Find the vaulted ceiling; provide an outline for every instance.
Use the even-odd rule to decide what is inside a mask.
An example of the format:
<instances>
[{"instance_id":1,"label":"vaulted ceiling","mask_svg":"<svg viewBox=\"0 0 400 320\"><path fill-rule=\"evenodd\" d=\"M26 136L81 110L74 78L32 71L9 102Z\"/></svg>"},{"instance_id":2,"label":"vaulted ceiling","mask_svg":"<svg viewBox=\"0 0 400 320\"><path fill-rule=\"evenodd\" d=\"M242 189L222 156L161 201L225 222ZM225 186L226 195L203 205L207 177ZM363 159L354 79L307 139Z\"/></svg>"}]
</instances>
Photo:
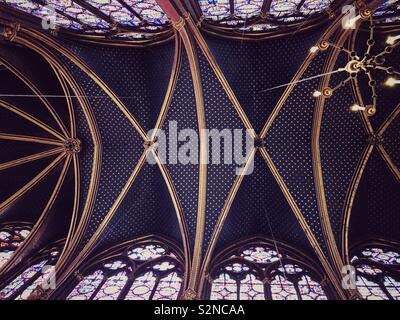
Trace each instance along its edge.
<instances>
[{"instance_id":1,"label":"vaulted ceiling","mask_svg":"<svg viewBox=\"0 0 400 320\"><path fill-rule=\"evenodd\" d=\"M243 238L258 235L288 244L317 261L333 283L338 281L340 266L348 262L350 247L359 242L377 238L400 242L400 177L399 130L400 90L383 85L389 74L375 67L367 73L376 81L376 113L369 117L366 112L350 113L349 108L352 104L371 105L371 80L361 75L347 80L348 72L329 73L346 65L353 50L363 57L368 48L371 18L358 20L355 29L341 29L342 7L346 1L281 0L249 1L211 1L99 0L83 1L1 0L0 10L0 222L26 221L35 225L32 234L0 272L1 277L45 245L66 237L65 248L57 266L66 279L87 258L115 244L144 235L157 234L171 239L181 247L185 255L188 288L199 292L213 257L227 245ZM242 167L244 173L253 159L254 171L247 175L236 175L237 164L184 164L162 163L159 154L147 147L155 142L146 133L153 128L167 129L175 120L179 129L253 129L257 144ZM374 44L370 55L376 55L387 47L387 36L399 34L399 1L372 1L356 9L377 8L372 15ZM399 71L400 51L396 44L382 63ZM54 5L56 29L44 30L42 23L50 4ZM313 96L314 91L338 86L332 96ZM146 157L154 158L156 164L148 164ZM205 142L200 138L200 157ZM328 48L323 48L322 39L329 42ZM346 295L337 287L339 298Z\"/></svg>"}]
</instances>

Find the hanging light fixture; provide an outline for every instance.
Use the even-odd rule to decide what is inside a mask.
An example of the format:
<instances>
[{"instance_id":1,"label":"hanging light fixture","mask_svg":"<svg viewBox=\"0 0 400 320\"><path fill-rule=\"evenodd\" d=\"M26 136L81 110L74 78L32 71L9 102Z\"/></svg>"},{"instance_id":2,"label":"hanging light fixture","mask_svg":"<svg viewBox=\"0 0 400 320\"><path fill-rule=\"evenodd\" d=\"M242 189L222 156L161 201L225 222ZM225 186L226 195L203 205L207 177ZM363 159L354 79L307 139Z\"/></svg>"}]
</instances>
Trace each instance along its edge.
<instances>
[{"instance_id":1,"label":"hanging light fixture","mask_svg":"<svg viewBox=\"0 0 400 320\"><path fill-rule=\"evenodd\" d=\"M315 46L310 49L310 53L315 53L326 50L330 47L338 49L348 55L348 61L345 66L329 73L347 72L347 78L334 87L327 87L319 91L317 90L312 93L313 97L318 98L322 96L328 98L332 96L334 92L344 86L351 80L356 78L362 74L368 79L368 85L371 90L371 104L365 106L361 106L356 103L348 108L352 112L365 112L367 116L372 116L376 113L377 97L377 92L376 90L377 82L373 77L372 70L381 71L391 75L384 84L389 87L393 87L400 83L400 79L393 76L400 76L400 72L394 69L394 67L385 65L385 55L390 54L396 47L400 45L400 35L390 36L386 39L386 47L380 52L376 54L372 54L372 47L375 45L374 34L373 12L369 9L362 9L356 19L369 20L369 38L366 43L367 48L365 52L361 55L344 47L339 46L326 40L323 40Z\"/></svg>"}]
</instances>

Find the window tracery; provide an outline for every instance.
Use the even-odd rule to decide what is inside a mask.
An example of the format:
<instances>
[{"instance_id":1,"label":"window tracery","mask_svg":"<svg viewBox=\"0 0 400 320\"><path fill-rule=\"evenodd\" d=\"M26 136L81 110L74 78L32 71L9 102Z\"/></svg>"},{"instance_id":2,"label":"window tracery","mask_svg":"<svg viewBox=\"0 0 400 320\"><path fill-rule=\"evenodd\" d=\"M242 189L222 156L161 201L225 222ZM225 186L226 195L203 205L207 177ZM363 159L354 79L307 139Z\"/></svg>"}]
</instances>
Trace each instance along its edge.
<instances>
[{"instance_id":1,"label":"window tracery","mask_svg":"<svg viewBox=\"0 0 400 320\"><path fill-rule=\"evenodd\" d=\"M0 268L9 260L15 251L22 243L26 239L30 232L32 227L27 224L7 224L0 227Z\"/></svg>"},{"instance_id":2,"label":"window tracery","mask_svg":"<svg viewBox=\"0 0 400 320\"><path fill-rule=\"evenodd\" d=\"M104 260L101 264L97 264L91 267L84 277L67 296L67 300L176 300L180 292L183 279L183 271L180 262L168 246L156 242L133 245L111 258Z\"/></svg>"},{"instance_id":3,"label":"window tracery","mask_svg":"<svg viewBox=\"0 0 400 320\"><path fill-rule=\"evenodd\" d=\"M8 284L0 290L0 300L26 300L34 291L39 286L50 286L55 279L54 276L54 267L61 253L62 248L61 245L56 245L38 254L38 257L33 264L26 268L22 273L17 276Z\"/></svg>"},{"instance_id":4,"label":"window tracery","mask_svg":"<svg viewBox=\"0 0 400 320\"><path fill-rule=\"evenodd\" d=\"M376 246L373 245L360 248L351 260L351 262L355 268L356 276L356 285L358 290L364 299L373 300L400 300L400 253L394 248L383 246Z\"/></svg>"},{"instance_id":5,"label":"window tracery","mask_svg":"<svg viewBox=\"0 0 400 320\"><path fill-rule=\"evenodd\" d=\"M319 275L304 263L295 259L288 255L281 252L276 248L265 243L253 243L242 248L232 254L229 254L227 259L222 262L210 273L211 277L211 287L210 300L326 300L327 298L325 291L322 287Z\"/></svg>"}]
</instances>

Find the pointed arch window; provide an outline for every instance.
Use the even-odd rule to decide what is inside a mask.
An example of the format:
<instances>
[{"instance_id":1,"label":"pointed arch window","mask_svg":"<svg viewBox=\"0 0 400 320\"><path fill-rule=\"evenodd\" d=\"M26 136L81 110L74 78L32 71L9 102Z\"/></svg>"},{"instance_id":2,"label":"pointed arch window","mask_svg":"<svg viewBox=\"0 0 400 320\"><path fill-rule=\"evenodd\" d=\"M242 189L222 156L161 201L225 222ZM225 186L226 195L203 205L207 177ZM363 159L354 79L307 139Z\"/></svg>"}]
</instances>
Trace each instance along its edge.
<instances>
[{"instance_id":1,"label":"pointed arch window","mask_svg":"<svg viewBox=\"0 0 400 320\"><path fill-rule=\"evenodd\" d=\"M55 282L54 273L54 267L60 255L62 248L62 244L55 244L55 245L38 253L37 257L32 264L24 269L23 272L14 278L4 287L0 291L0 300L27 300L34 290L41 286L46 290L45 286L51 286Z\"/></svg>"},{"instance_id":2,"label":"pointed arch window","mask_svg":"<svg viewBox=\"0 0 400 320\"><path fill-rule=\"evenodd\" d=\"M400 300L400 251L394 247L386 245L365 245L356 250L356 253L351 260L352 265L355 267L356 277L356 285L358 290L364 299L373 300Z\"/></svg>"},{"instance_id":3,"label":"pointed arch window","mask_svg":"<svg viewBox=\"0 0 400 320\"><path fill-rule=\"evenodd\" d=\"M67 300L176 300L181 290L183 277L183 273L182 264L178 257L170 247L161 243L153 242L148 243L136 244L121 250L109 258L105 258L100 264L95 264L91 266L81 280L67 296Z\"/></svg>"},{"instance_id":4,"label":"pointed arch window","mask_svg":"<svg viewBox=\"0 0 400 320\"><path fill-rule=\"evenodd\" d=\"M217 264L210 274L210 300L327 300L327 296L321 284L322 277L315 269L301 260L295 259L266 243L253 243L225 255L225 259Z\"/></svg>"},{"instance_id":5,"label":"pointed arch window","mask_svg":"<svg viewBox=\"0 0 400 320\"><path fill-rule=\"evenodd\" d=\"M32 226L29 224L17 223L19 224L7 224L0 226L0 268L9 260L15 251L23 242L31 232Z\"/></svg>"}]
</instances>

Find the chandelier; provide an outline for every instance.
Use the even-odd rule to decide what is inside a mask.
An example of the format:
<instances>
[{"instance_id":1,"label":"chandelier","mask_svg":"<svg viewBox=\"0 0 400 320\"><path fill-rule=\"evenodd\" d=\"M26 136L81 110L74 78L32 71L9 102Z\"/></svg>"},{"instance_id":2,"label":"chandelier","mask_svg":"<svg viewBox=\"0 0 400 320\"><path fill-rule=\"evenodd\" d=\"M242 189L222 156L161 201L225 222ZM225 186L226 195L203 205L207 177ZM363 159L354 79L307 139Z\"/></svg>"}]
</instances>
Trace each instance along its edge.
<instances>
[{"instance_id":1,"label":"chandelier","mask_svg":"<svg viewBox=\"0 0 400 320\"><path fill-rule=\"evenodd\" d=\"M355 103L348 108L352 112L363 112L368 116L372 116L376 113L377 107L377 92L376 88L379 83L374 78L373 71L384 72L387 76L383 84L388 87L393 87L400 84L400 72L391 65L387 65L386 55L392 53L394 49L400 45L400 35L391 35L387 37L384 48L374 54L373 48L376 44L375 37L375 31L376 25L373 20L373 12L368 9L361 12L355 19L369 20L369 36L366 42L366 51L360 54L354 50L350 50L343 46L339 46L326 40L322 40L315 46L310 49L311 54L320 51L324 51L330 48L335 48L348 55L348 62L344 65L329 73L329 74L340 73L346 73L347 77L333 88L328 86L320 90L315 90L312 95L317 98L322 96L326 98L330 97L338 90L352 80L358 80L359 75L365 76L368 81L368 85L371 93L370 101L367 105L362 105Z\"/></svg>"}]
</instances>

